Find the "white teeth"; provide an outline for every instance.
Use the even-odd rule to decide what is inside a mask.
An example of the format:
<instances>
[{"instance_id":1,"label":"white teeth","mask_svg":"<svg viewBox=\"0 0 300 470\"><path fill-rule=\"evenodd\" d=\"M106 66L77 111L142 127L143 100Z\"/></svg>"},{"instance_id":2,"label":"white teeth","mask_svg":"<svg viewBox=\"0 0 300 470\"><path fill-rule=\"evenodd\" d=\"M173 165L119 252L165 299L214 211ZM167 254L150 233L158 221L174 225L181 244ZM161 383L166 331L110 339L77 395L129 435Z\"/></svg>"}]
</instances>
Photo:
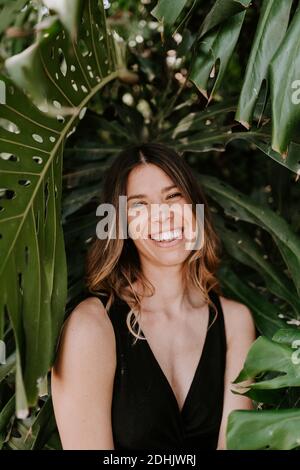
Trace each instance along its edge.
<instances>
[{"instance_id":1,"label":"white teeth","mask_svg":"<svg viewBox=\"0 0 300 470\"><path fill-rule=\"evenodd\" d=\"M177 230L164 232L158 235L152 236L150 237L153 239L157 241L171 241L175 239L181 238L182 230L180 229L175 229Z\"/></svg>"}]
</instances>

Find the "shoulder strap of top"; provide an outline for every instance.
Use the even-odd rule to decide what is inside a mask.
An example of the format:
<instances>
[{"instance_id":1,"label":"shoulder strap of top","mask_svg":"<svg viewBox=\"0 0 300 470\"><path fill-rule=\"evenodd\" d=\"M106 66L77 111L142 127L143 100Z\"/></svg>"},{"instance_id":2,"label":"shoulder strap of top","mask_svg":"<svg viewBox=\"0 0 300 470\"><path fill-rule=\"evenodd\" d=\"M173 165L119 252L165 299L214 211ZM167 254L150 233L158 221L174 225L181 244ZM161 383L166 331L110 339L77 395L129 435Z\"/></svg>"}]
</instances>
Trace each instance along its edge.
<instances>
[{"instance_id":1,"label":"shoulder strap of top","mask_svg":"<svg viewBox=\"0 0 300 470\"><path fill-rule=\"evenodd\" d=\"M124 329L128 331L124 315L129 312L129 306L120 297L115 297L115 299L109 310L108 314L113 324L115 331L119 333L123 332L124 334ZM223 309L220 301L219 294L213 290L209 290L209 296L212 301L216 307L217 311L217 316L215 319L214 310L212 309L209 310L212 311L211 322L209 328L213 326L216 322L216 328L218 324L220 338L222 342L225 349L226 349L226 334ZM101 293L99 296L105 308L108 300L108 294Z\"/></svg>"},{"instance_id":2,"label":"shoulder strap of top","mask_svg":"<svg viewBox=\"0 0 300 470\"><path fill-rule=\"evenodd\" d=\"M104 293L102 292L97 295L97 296L102 303L103 303L103 304L105 308L109 297L107 293Z\"/></svg>"},{"instance_id":3,"label":"shoulder strap of top","mask_svg":"<svg viewBox=\"0 0 300 470\"><path fill-rule=\"evenodd\" d=\"M126 312L126 304L119 297L115 297L115 299L107 313L109 317L113 327L115 335L116 346L117 366L117 370L123 374L126 367L126 355L127 343L126 339L127 331L127 326L124 320L124 316ZM98 296L102 302L105 308L108 301L109 295L105 293L98 294ZM117 373L116 377L119 375Z\"/></svg>"},{"instance_id":4,"label":"shoulder strap of top","mask_svg":"<svg viewBox=\"0 0 300 470\"><path fill-rule=\"evenodd\" d=\"M219 327L220 340L221 340L224 351L226 351L227 346L226 333L224 317L224 313L220 299L219 295L216 291L212 290L208 293L210 297L217 309L217 317L215 320Z\"/></svg>"}]
</instances>

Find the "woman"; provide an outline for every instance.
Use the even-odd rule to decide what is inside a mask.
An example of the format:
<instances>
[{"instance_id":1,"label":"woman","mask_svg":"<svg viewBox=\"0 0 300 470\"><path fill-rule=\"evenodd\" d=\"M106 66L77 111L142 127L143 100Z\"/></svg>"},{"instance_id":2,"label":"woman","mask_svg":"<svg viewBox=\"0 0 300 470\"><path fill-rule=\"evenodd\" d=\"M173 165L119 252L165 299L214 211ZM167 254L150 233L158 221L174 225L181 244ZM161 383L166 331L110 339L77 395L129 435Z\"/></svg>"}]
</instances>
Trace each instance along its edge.
<instances>
[{"instance_id":1,"label":"woman","mask_svg":"<svg viewBox=\"0 0 300 470\"><path fill-rule=\"evenodd\" d=\"M55 414L63 449L226 449L226 426L229 413L235 409L252 409L250 398L233 393L234 387L232 383L242 368L251 343L255 340L255 328L250 311L244 304L222 297L216 273L219 262L220 242L214 230L204 194L184 159L173 150L160 143L146 143L125 148L116 159L107 173L104 188L102 209L116 208L112 217L102 219L97 227L97 234L88 254L86 282L90 295L76 307L66 321L62 331L56 362L52 370L52 393ZM199 217L199 208L204 207L203 217Z\"/></svg>"}]
</instances>

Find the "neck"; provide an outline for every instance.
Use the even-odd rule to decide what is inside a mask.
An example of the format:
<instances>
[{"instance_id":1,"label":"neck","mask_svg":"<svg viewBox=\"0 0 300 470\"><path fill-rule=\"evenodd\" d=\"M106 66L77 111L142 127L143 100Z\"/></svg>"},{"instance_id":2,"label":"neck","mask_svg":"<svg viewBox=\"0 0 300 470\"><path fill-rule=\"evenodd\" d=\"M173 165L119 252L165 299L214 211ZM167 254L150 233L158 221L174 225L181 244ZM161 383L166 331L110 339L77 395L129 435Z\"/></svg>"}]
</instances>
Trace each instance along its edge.
<instances>
[{"instance_id":1,"label":"neck","mask_svg":"<svg viewBox=\"0 0 300 470\"><path fill-rule=\"evenodd\" d=\"M143 273L147 279L153 286L155 290L153 296L149 297L147 295L143 297L141 306L143 312L161 312L165 312L166 315L179 316L188 308L192 308L196 305L203 305L203 301L198 290L190 288L185 291L182 273L182 265L164 266L141 261L142 269Z\"/></svg>"}]
</instances>

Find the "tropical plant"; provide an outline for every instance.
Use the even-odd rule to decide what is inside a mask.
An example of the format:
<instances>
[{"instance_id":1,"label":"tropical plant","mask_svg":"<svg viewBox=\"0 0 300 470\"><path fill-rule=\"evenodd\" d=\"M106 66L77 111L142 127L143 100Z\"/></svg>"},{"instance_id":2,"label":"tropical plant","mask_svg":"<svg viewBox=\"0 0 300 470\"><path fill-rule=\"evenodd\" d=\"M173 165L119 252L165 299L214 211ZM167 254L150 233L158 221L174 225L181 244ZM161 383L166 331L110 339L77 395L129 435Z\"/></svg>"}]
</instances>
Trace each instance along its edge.
<instances>
[{"instance_id":1,"label":"tropical plant","mask_svg":"<svg viewBox=\"0 0 300 470\"><path fill-rule=\"evenodd\" d=\"M298 414L297 406L298 368L288 363L289 344L280 344L281 333L289 326L289 338L298 333L300 311L299 284L300 243L298 235L300 224L293 211L299 202L299 195L290 180L300 172L297 129L300 119L297 92L300 11L295 1L270 0L251 4L249 0L219 0L206 2L182 0L104 2L96 0L1 1L0 53L5 61L0 80L0 152L1 188L0 237L1 295L0 336L6 344L7 362L0 367L0 443L3 448L60 448L52 409L48 373L55 356L55 348L63 320L85 292L83 282L83 259L96 225L95 217L103 171L125 143L154 139L168 144L183 154L196 171L209 197L216 227L224 243L224 259L219 273L224 293L250 306L261 336L251 349L243 371L237 379L288 372L286 380L272 382L272 387L260 380L247 392L259 406L274 408L247 412L234 412L229 418L228 445L232 448L292 448L298 444L292 435ZM265 355L271 353L283 361L279 369L271 368ZM272 179L273 199L271 203L262 188L269 187L265 164ZM256 439L238 436L245 429L261 430ZM290 200L291 212L287 214L282 195L281 180L286 184L285 200ZM254 35L250 48L244 48L244 36L250 29ZM249 169L244 167L247 153L257 162ZM284 429L281 423L281 414L292 418ZM249 186L250 174L255 176L253 187ZM221 156L226 158L226 165L221 166ZM238 184L243 192L233 189Z\"/></svg>"}]
</instances>

